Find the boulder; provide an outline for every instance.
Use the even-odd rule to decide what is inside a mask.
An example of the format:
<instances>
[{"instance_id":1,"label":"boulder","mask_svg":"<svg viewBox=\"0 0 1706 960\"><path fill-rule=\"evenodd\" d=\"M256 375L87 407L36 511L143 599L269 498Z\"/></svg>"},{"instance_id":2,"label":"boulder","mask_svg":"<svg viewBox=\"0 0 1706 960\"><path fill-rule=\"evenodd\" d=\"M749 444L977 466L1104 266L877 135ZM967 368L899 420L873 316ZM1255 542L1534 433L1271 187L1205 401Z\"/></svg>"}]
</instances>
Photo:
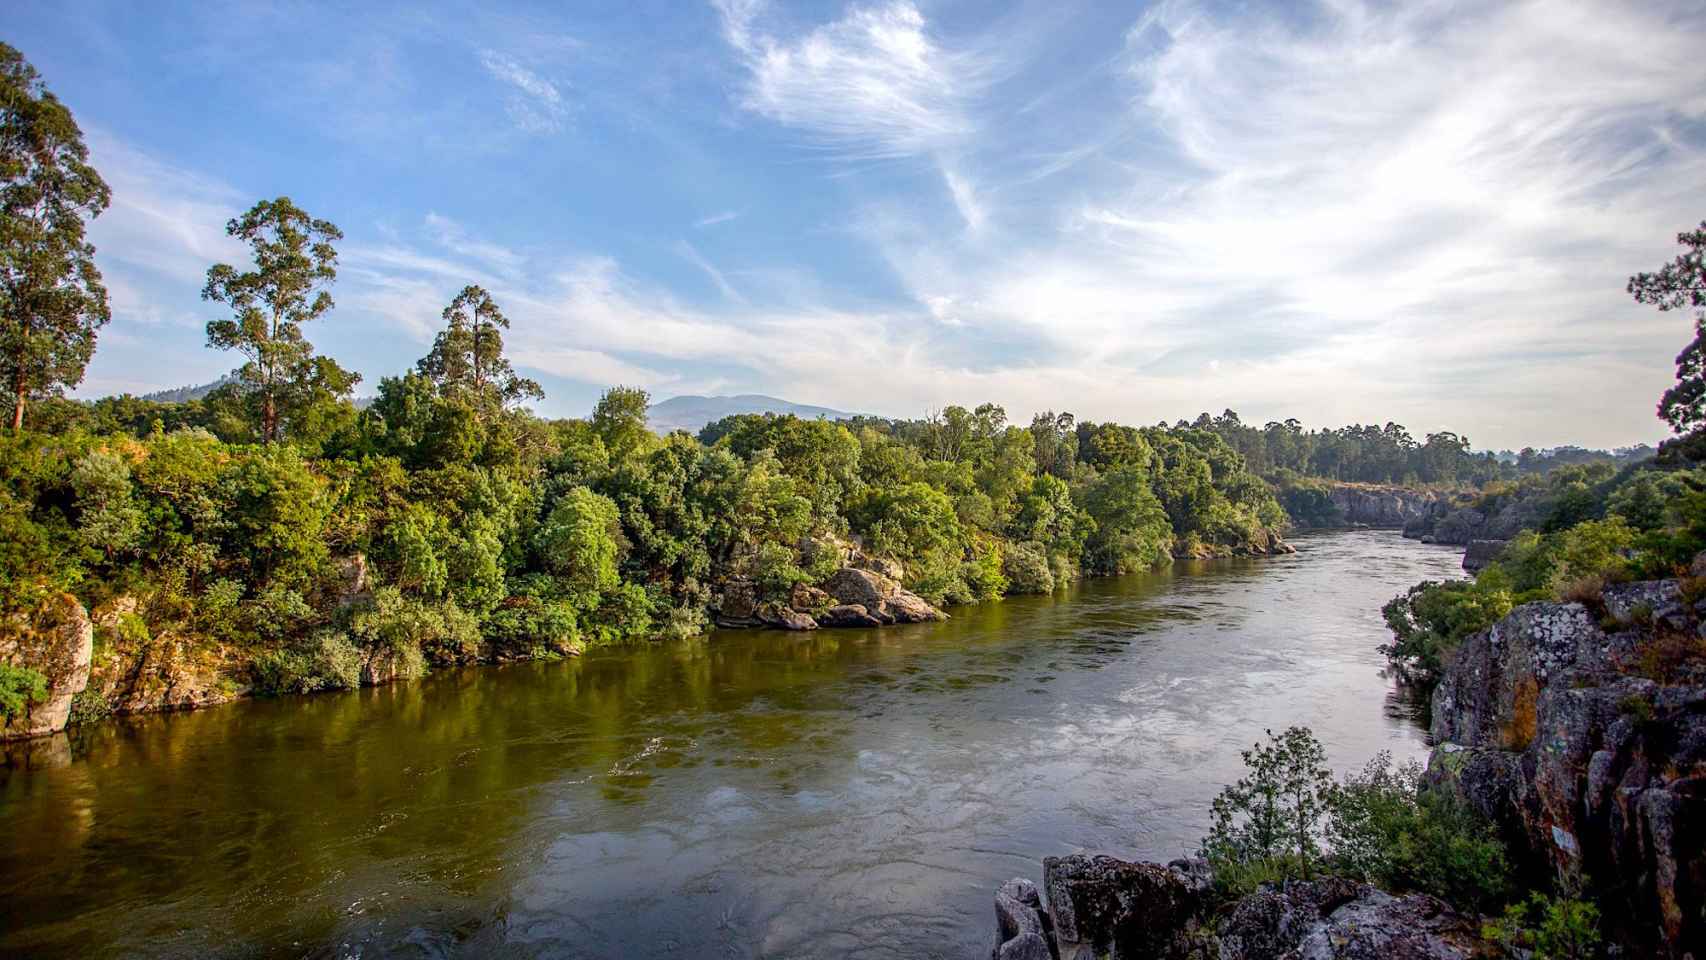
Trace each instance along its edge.
<instances>
[{"instance_id":1,"label":"boulder","mask_svg":"<svg viewBox=\"0 0 1706 960\"><path fill-rule=\"evenodd\" d=\"M6 720L0 728L0 740L18 739L48 735L64 730L70 715L73 699L88 686L94 649L94 625L84 607L70 594L49 595L31 614L15 614L0 624L0 661L14 667L32 669L42 674L46 682L46 698L27 703L21 715Z\"/></svg>"},{"instance_id":2,"label":"boulder","mask_svg":"<svg viewBox=\"0 0 1706 960\"><path fill-rule=\"evenodd\" d=\"M870 614L865 606L856 604L842 604L831 607L817 618L819 625L826 627L874 627L883 625L883 621Z\"/></svg>"},{"instance_id":3,"label":"boulder","mask_svg":"<svg viewBox=\"0 0 1706 960\"><path fill-rule=\"evenodd\" d=\"M902 581L904 577L904 569L900 562L891 558L876 556L859 551L854 553L851 562L851 566L858 569L867 570L893 581Z\"/></svg>"},{"instance_id":4,"label":"boulder","mask_svg":"<svg viewBox=\"0 0 1706 960\"><path fill-rule=\"evenodd\" d=\"M1471 573L1476 573L1483 569L1495 559L1509 541L1503 540L1474 539L1467 544L1462 564L1463 569Z\"/></svg>"},{"instance_id":5,"label":"boulder","mask_svg":"<svg viewBox=\"0 0 1706 960\"><path fill-rule=\"evenodd\" d=\"M716 619L718 624L727 627L741 627L756 626L759 622L757 618L759 603L758 585L749 580L731 580L725 585L718 607Z\"/></svg>"},{"instance_id":6,"label":"boulder","mask_svg":"<svg viewBox=\"0 0 1706 960\"><path fill-rule=\"evenodd\" d=\"M901 588L897 582L873 571L854 567L845 567L835 572L823 585L823 589L839 604L857 604L868 609L878 606L888 597Z\"/></svg>"},{"instance_id":7,"label":"boulder","mask_svg":"<svg viewBox=\"0 0 1706 960\"><path fill-rule=\"evenodd\" d=\"M1223 960L1435 960L1457 960L1487 955L1490 946L1480 938L1477 921L1459 914L1434 897L1418 894L1396 897L1365 884L1329 877L1266 886L1236 903L1219 926L1219 957Z\"/></svg>"},{"instance_id":8,"label":"boulder","mask_svg":"<svg viewBox=\"0 0 1706 960\"><path fill-rule=\"evenodd\" d=\"M1051 957L1047 939L1048 929L1042 904L1036 886L1028 879L1016 878L1004 884L995 894L995 908L997 923L997 941L992 956L998 960L1033 956L1037 946L1041 946L1041 958Z\"/></svg>"},{"instance_id":9,"label":"boulder","mask_svg":"<svg viewBox=\"0 0 1706 960\"><path fill-rule=\"evenodd\" d=\"M1106 957L1112 960L1158 960L1185 955L1188 935L1201 902L1201 895L1174 871L1154 863L1127 862L1108 856L1076 855L1044 859L1044 880L1059 960L1089 960Z\"/></svg>"},{"instance_id":10,"label":"boulder","mask_svg":"<svg viewBox=\"0 0 1706 960\"><path fill-rule=\"evenodd\" d=\"M768 627L797 631L806 631L818 629L818 624L811 616L784 605L772 602L767 602L760 605L756 615L759 622Z\"/></svg>"},{"instance_id":11,"label":"boulder","mask_svg":"<svg viewBox=\"0 0 1706 960\"><path fill-rule=\"evenodd\" d=\"M946 615L916 595L904 589L894 580L874 571L853 567L840 569L824 583L823 588L839 605L863 607L868 615L883 623L914 623L946 620Z\"/></svg>"},{"instance_id":12,"label":"boulder","mask_svg":"<svg viewBox=\"0 0 1706 960\"><path fill-rule=\"evenodd\" d=\"M824 590L802 583L794 586L790 594L789 606L800 611L820 611L827 608L833 604L833 600Z\"/></svg>"}]
</instances>

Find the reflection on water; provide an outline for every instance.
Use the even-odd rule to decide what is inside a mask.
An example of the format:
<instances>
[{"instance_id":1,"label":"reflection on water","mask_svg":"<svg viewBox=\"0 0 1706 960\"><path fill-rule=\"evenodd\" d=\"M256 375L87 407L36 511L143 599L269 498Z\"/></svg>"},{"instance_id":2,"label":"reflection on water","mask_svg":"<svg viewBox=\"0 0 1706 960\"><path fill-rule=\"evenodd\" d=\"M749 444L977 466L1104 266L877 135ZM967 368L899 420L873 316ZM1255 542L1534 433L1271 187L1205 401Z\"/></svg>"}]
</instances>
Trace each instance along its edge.
<instances>
[{"instance_id":1,"label":"reflection on water","mask_svg":"<svg viewBox=\"0 0 1706 960\"><path fill-rule=\"evenodd\" d=\"M0 770L0 953L58 956L176 955L701 957L972 956L989 949L989 891L1011 875L1036 875L1041 856L1088 848L1132 856L1173 857L1192 845L1207 823L1207 800L1239 771L1238 752L1269 727L1309 723L1342 769L1386 748L1403 757L1422 753L1425 707L1380 676L1381 603L1420 578L1456 575L1457 553L1375 531L1303 537L1296 557L1176 565L1166 573L1088 582L1067 593L962 609L947 624L805 634L721 632L707 640L597 652L574 661L449 671L421 683L311 698L254 702L91 727Z\"/></svg>"}]
</instances>

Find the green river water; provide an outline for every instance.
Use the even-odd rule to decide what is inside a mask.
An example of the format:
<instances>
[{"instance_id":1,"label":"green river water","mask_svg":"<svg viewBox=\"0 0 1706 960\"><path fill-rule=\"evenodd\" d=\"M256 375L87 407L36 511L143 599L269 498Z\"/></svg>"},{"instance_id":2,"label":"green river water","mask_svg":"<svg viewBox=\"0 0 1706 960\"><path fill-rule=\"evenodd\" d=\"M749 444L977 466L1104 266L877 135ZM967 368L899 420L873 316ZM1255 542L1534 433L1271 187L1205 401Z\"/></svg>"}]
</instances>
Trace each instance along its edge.
<instances>
[{"instance_id":1,"label":"green river water","mask_svg":"<svg viewBox=\"0 0 1706 960\"><path fill-rule=\"evenodd\" d=\"M575 660L446 671L418 683L314 697L242 702L188 714L135 718L83 728L0 773L0 953L7 956L616 957L986 957L993 939L992 890L1013 875L1040 877L1040 857L1082 850L1167 859L1193 848L1219 786L1240 774L1239 752L1272 726L1311 725L1338 769L1353 768L1381 749L1405 758L1426 752L1418 708L1382 677L1380 604L1418 580L1460 575L1457 551L1408 541L1387 530L1302 536L1295 557L1179 564L1161 573L1086 582L1059 594L956 609L949 623L865 631L721 632L697 641L595 651Z\"/></svg>"}]
</instances>

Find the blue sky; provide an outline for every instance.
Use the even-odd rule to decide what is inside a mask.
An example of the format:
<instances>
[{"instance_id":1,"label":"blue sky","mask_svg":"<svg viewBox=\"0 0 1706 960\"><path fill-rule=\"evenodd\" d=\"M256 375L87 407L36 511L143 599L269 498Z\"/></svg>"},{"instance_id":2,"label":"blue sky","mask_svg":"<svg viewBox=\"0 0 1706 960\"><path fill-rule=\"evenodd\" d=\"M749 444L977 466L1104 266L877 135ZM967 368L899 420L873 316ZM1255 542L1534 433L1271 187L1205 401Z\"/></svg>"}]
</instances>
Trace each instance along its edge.
<instances>
[{"instance_id":1,"label":"blue sky","mask_svg":"<svg viewBox=\"0 0 1706 960\"><path fill-rule=\"evenodd\" d=\"M512 317L511 353L548 391L541 413L580 416L612 382L675 394L763 392L844 409L910 417L949 403L1002 402L1015 420L1047 407L1140 424L1232 407L1254 422L1295 416L1312 425L1396 419L1417 432L1456 428L1479 446L1631 443L1663 435L1652 411L1690 322L1629 303L1625 278L1674 256L1674 234L1706 218L1706 15L1698 2L1358 3L807 3L754 0L523 4L13 2L0 36L20 48L79 117L115 202L92 230L115 305L82 396L207 382L238 362L205 347L201 281L210 263L240 260L222 223L259 198L285 194L344 229L336 311L307 330L315 345L376 383L424 354L444 303L469 281L490 288Z\"/></svg>"}]
</instances>

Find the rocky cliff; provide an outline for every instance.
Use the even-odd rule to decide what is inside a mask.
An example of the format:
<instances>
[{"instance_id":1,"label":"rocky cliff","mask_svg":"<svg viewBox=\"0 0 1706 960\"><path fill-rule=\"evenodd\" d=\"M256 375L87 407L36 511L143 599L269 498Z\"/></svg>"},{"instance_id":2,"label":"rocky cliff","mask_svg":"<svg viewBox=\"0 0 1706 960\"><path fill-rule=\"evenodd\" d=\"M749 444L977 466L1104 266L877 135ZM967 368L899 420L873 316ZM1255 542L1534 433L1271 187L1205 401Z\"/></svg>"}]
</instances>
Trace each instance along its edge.
<instances>
[{"instance_id":1,"label":"rocky cliff","mask_svg":"<svg viewBox=\"0 0 1706 960\"><path fill-rule=\"evenodd\" d=\"M1633 955L1672 958L1706 955L1706 634L1699 580L1632 583L1609 587L1592 607L1579 603L1538 603L1521 606L1488 630L1465 641L1449 662L1432 701L1432 780L1454 789L1499 826L1517 859L1533 874L1550 874L1567 883L1583 882L1599 899L1611 939L1636 949Z\"/></svg>"},{"instance_id":2,"label":"rocky cliff","mask_svg":"<svg viewBox=\"0 0 1706 960\"><path fill-rule=\"evenodd\" d=\"M1496 509L1484 510L1471 505L1442 500L1403 525L1405 537L1443 544L1467 545L1476 540L1509 540L1524 530L1539 528L1544 519L1534 502L1517 500Z\"/></svg>"},{"instance_id":3,"label":"rocky cliff","mask_svg":"<svg viewBox=\"0 0 1706 960\"><path fill-rule=\"evenodd\" d=\"M74 698L88 686L94 649L94 626L81 602L67 593L47 597L32 614L17 614L0 623L0 663L39 672L46 681L46 698L27 703L20 715L6 719L0 729L0 740L20 739L56 733L66 727Z\"/></svg>"},{"instance_id":4,"label":"rocky cliff","mask_svg":"<svg viewBox=\"0 0 1706 960\"><path fill-rule=\"evenodd\" d=\"M1449 499L1449 495L1436 491L1388 485L1349 483L1336 483L1328 486L1327 493L1343 524L1387 528L1402 528L1440 509Z\"/></svg>"},{"instance_id":5,"label":"rocky cliff","mask_svg":"<svg viewBox=\"0 0 1706 960\"><path fill-rule=\"evenodd\" d=\"M1462 916L1434 897L1420 894L1394 896L1364 884L1332 877L1267 886L1210 914L1211 877L1205 861L1184 859L1165 864L1124 861L1105 856L1077 855L1045 858L1043 890L1027 879L1014 879L1003 885L995 895L996 941L991 960L1385 960L1462 960L1490 955L1474 918Z\"/></svg>"}]
</instances>

